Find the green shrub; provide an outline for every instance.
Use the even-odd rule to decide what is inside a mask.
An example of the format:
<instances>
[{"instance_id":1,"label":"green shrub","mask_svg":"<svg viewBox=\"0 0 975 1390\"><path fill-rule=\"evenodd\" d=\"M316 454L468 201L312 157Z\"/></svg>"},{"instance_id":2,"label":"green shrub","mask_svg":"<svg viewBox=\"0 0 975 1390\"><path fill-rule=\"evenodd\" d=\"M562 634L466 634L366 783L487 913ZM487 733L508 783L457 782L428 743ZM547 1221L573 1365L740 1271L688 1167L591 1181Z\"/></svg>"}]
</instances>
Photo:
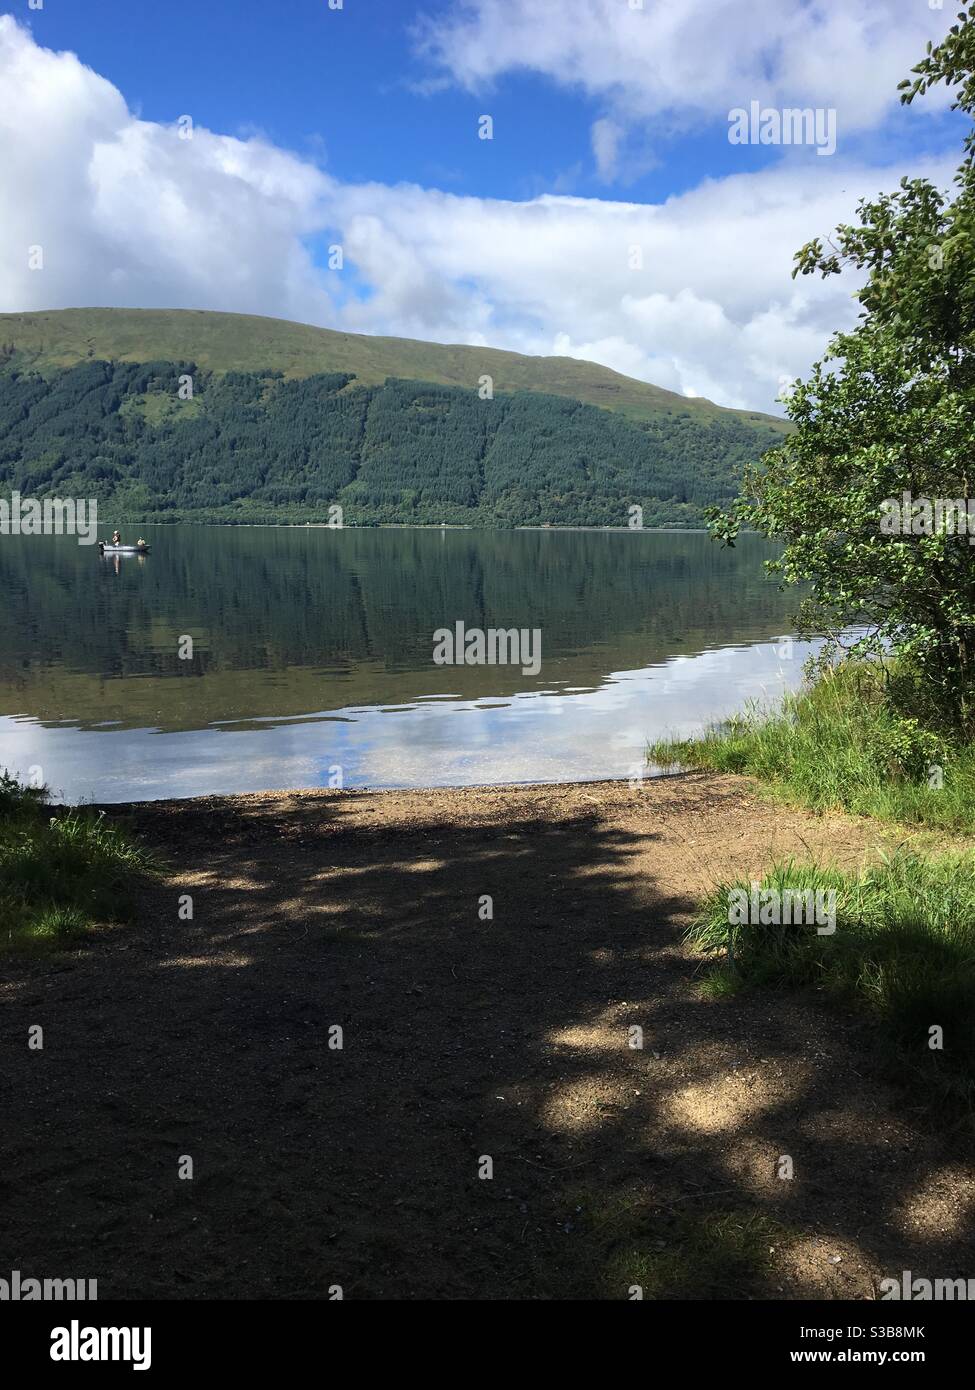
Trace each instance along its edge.
<instances>
[{"instance_id":1,"label":"green shrub","mask_svg":"<svg viewBox=\"0 0 975 1390\"><path fill-rule=\"evenodd\" d=\"M886 820L958 831L975 831L975 745L958 741L942 729L925 725L921 715L902 703L916 688L902 668L894 667L893 674L876 662L849 662L825 673L813 684L772 707L752 704L742 713L688 741L659 741L648 748L648 758L659 765L708 767L718 771L755 776L765 782L773 796L821 811L837 809Z\"/></svg>"}]
</instances>

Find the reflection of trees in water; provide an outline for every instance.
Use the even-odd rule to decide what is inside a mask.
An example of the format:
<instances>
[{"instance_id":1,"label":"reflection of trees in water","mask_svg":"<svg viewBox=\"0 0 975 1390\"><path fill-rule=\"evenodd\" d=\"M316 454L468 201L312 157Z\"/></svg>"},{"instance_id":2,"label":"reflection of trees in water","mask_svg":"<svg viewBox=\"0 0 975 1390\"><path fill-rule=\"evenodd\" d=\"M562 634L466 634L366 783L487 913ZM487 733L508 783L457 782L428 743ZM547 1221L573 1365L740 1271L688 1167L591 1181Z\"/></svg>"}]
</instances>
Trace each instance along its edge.
<instances>
[{"instance_id":1,"label":"reflection of trees in water","mask_svg":"<svg viewBox=\"0 0 975 1390\"><path fill-rule=\"evenodd\" d=\"M723 550L702 534L517 533L210 528L175 527L155 532L153 556L142 565L123 563L117 572L69 538L6 537L0 547L0 666L12 677L38 661L101 674L170 674L177 670L176 637L193 634L210 670L373 660L406 670L428 660L433 629L462 619L468 626L541 627L548 656L645 635L660 642L699 647L784 630L794 602L765 577L760 561L769 552L757 538L745 537L735 551Z\"/></svg>"}]
</instances>

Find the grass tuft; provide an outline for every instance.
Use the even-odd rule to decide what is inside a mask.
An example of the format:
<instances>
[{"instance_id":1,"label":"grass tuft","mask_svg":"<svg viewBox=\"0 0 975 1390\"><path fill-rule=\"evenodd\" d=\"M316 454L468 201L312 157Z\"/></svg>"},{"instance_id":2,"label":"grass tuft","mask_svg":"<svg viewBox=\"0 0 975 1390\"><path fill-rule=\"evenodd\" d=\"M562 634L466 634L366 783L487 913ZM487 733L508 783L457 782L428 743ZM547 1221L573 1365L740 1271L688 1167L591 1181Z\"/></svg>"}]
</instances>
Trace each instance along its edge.
<instances>
[{"instance_id":1,"label":"grass tuft","mask_svg":"<svg viewBox=\"0 0 975 1390\"><path fill-rule=\"evenodd\" d=\"M691 740L655 742L648 750L648 758L659 765L693 767L753 776L764 782L774 797L819 811L840 810L888 821L952 831L975 832L975 745L965 744L900 711L891 696L891 673L876 663L846 662L798 694L788 696L774 707L752 704L742 713Z\"/></svg>"},{"instance_id":2,"label":"grass tuft","mask_svg":"<svg viewBox=\"0 0 975 1390\"><path fill-rule=\"evenodd\" d=\"M729 895L733 889L750 890L747 880L723 884L707 899L687 935L695 947L721 956L711 997L725 995L732 986L817 988L857 1006L874 1020L909 1072L941 1098L961 1101L969 1111L975 1104L975 853L927 858L901 851L856 875L814 865L776 864L761 881L760 889L807 888L836 891L835 932L819 935L814 925L729 925Z\"/></svg>"},{"instance_id":3,"label":"grass tuft","mask_svg":"<svg viewBox=\"0 0 975 1390\"><path fill-rule=\"evenodd\" d=\"M76 809L55 813L47 807L45 790L25 787L7 773L0 770L0 946L61 945L75 939L98 924L128 920L133 910L132 889L139 878L155 869L154 859L121 828L94 811Z\"/></svg>"},{"instance_id":4,"label":"grass tuft","mask_svg":"<svg viewBox=\"0 0 975 1390\"><path fill-rule=\"evenodd\" d=\"M752 1207L729 1207L725 1199L703 1191L693 1204L657 1202L651 1191L611 1193L598 1189L580 1188L571 1193L567 1205L580 1242L586 1250L586 1279L571 1291L573 1296L630 1299L637 1285L644 1300L767 1297L774 1268L773 1252L790 1243L795 1234L774 1218Z\"/></svg>"}]
</instances>

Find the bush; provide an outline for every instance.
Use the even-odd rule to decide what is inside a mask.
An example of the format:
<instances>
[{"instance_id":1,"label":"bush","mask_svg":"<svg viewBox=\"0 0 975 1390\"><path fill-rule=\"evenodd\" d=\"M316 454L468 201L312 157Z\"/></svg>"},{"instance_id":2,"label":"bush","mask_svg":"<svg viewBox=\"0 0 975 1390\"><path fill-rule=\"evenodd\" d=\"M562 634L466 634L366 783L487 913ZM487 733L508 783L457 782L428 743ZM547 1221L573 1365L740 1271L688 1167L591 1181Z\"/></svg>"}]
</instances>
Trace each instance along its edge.
<instances>
[{"instance_id":1,"label":"bush","mask_svg":"<svg viewBox=\"0 0 975 1390\"><path fill-rule=\"evenodd\" d=\"M850 661L821 674L816 682L772 708L753 704L744 713L706 731L702 737L693 740L657 742L648 749L648 758L657 764L702 767L761 778L773 796L821 811L840 810L885 820L962 831L975 830L975 744L965 742L938 727L927 727L908 701L916 687L904 666L886 668L878 663Z\"/></svg>"}]
</instances>

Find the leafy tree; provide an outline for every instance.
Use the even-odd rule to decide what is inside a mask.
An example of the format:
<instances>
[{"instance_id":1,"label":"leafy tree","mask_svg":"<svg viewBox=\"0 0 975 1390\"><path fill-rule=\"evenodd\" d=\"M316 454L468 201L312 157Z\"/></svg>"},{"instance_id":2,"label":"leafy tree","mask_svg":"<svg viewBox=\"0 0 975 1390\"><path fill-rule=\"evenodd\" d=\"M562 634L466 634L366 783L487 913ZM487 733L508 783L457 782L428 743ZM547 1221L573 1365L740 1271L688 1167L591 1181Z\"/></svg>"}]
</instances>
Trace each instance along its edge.
<instances>
[{"instance_id":1,"label":"leafy tree","mask_svg":"<svg viewBox=\"0 0 975 1390\"><path fill-rule=\"evenodd\" d=\"M740 499L728 513L709 512L714 534L730 543L743 523L784 544L783 554L771 565L787 584L812 584L798 619L804 634L827 633L829 649L877 654L894 647L903 657L942 716L971 735L975 730L975 523L975 394L975 127L967 137L953 195L922 178L904 178L896 192L859 202L856 225L841 225L826 246L817 238L797 252L794 274L831 276L850 266L863 273L858 324L851 332L837 334L808 380L796 382L786 408L797 429L758 466L746 467ZM953 90L953 108L975 119L975 6L970 6L899 88L905 105L941 82ZM937 510L918 499L958 501L969 525L951 508ZM863 624L854 642L841 634ZM900 522L909 534L891 531Z\"/></svg>"}]
</instances>

